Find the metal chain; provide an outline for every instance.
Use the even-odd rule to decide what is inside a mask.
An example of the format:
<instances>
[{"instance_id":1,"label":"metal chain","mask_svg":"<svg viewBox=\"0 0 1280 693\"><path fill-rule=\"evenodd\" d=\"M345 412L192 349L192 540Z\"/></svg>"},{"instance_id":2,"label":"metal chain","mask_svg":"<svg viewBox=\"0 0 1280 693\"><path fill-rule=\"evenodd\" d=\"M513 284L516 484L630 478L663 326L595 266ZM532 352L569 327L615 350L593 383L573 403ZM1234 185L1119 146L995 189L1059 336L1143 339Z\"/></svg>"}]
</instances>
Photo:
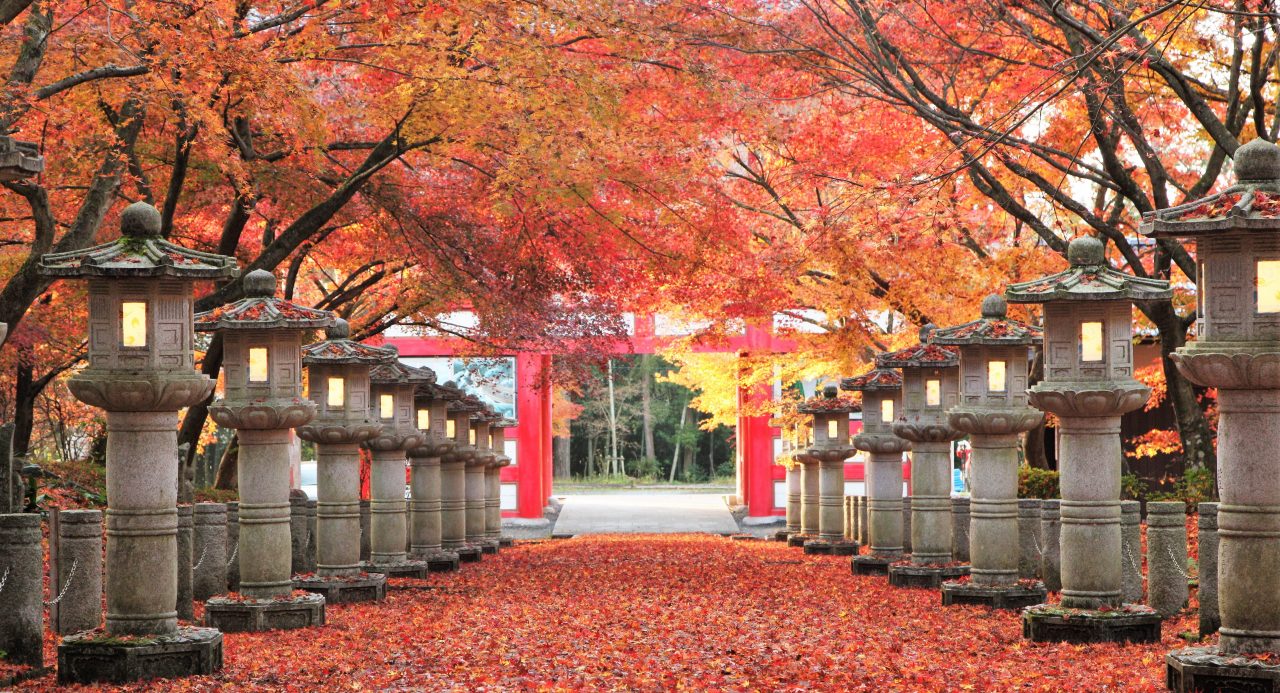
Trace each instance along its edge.
<instances>
[{"instance_id":1,"label":"metal chain","mask_svg":"<svg viewBox=\"0 0 1280 693\"><path fill-rule=\"evenodd\" d=\"M1168 549L1168 553L1172 564L1178 572L1182 575L1185 580L1190 580L1191 576L1185 569L1187 566L1186 561L1180 561L1170 546Z\"/></svg>"},{"instance_id":2,"label":"metal chain","mask_svg":"<svg viewBox=\"0 0 1280 693\"><path fill-rule=\"evenodd\" d=\"M202 553L198 562L192 566L192 571L199 569L203 563L205 559L207 554L208 544L202 545Z\"/></svg>"},{"instance_id":3,"label":"metal chain","mask_svg":"<svg viewBox=\"0 0 1280 693\"><path fill-rule=\"evenodd\" d=\"M2 591L6 583L9 576L10 571L10 567L6 566L3 576L0 576L0 591Z\"/></svg>"},{"instance_id":4,"label":"metal chain","mask_svg":"<svg viewBox=\"0 0 1280 693\"><path fill-rule=\"evenodd\" d=\"M238 551L238 540L233 549L233 551L231 556L227 563L228 568L235 562Z\"/></svg>"},{"instance_id":5,"label":"metal chain","mask_svg":"<svg viewBox=\"0 0 1280 693\"><path fill-rule=\"evenodd\" d=\"M75 576L78 566L78 559L73 559L73 563L63 587L61 591L53 601L46 601L42 602L47 606L50 606L58 604L66 594Z\"/></svg>"}]
</instances>

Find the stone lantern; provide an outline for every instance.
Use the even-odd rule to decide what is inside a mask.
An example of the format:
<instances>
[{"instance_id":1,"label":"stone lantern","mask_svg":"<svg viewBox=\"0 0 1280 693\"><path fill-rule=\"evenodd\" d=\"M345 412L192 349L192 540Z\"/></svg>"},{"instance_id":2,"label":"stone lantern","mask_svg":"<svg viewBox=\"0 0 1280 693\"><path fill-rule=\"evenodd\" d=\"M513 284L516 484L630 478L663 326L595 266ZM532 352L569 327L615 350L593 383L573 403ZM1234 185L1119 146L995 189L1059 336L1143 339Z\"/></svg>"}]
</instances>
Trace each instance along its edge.
<instances>
[{"instance_id":1,"label":"stone lantern","mask_svg":"<svg viewBox=\"0 0 1280 693\"><path fill-rule=\"evenodd\" d=\"M1146 215L1140 232L1154 238L1189 238L1197 240L1197 338L1171 355L1181 373L1196 385L1218 388L1218 459L1220 504L1218 508L1218 600L1221 626L1218 646L1191 647L1167 655L1169 687L1175 691L1210 690L1274 690L1280 675L1274 656L1280 654L1280 601L1274 567L1280 564L1280 471L1280 427L1277 423L1280 399L1280 233L1280 147L1257 138L1234 152L1237 184L1207 198ZM1271 662L1255 655L1272 655Z\"/></svg>"},{"instance_id":2,"label":"stone lantern","mask_svg":"<svg viewBox=\"0 0 1280 693\"><path fill-rule=\"evenodd\" d=\"M499 547L509 546L513 543L510 538L502 536L501 504L501 469L512 464L512 460L505 452L505 433L506 429L517 425L515 421L497 415L489 424L490 440L490 449L495 453L495 462L485 470L486 496L486 540L497 543Z\"/></svg>"},{"instance_id":3,"label":"stone lantern","mask_svg":"<svg viewBox=\"0 0 1280 693\"><path fill-rule=\"evenodd\" d=\"M448 403L462 396L460 391L434 384L425 383L417 386L415 392L416 424L423 438L420 445L408 451L411 469L411 487L409 531L410 535L410 559L426 562L430 571L450 571L459 568L459 558L455 552L443 550L441 527L441 457L453 449L453 440L445 436Z\"/></svg>"},{"instance_id":4,"label":"stone lantern","mask_svg":"<svg viewBox=\"0 0 1280 693\"><path fill-rule=\"evenodd\" d=\"M316 418L296 431L301 439L316 443L318 473L316 538L317 542L317 574L295 576L294 587L324 595L328 604L382 599L385 595L386 574L363 572L360 557L360 444L382 432L382 424L370 419L370 367L395 360L395 352L352 341L347 321L339 319L326 332L327 339L303 348L303 361L308 373L308 396L318 407Z\"/></svg>"},{"instance_id":5,"label":"stone lantern","mask_svg":"<svg viewBox=\"0 0 1280 693\"><path fill-rule=\"evenodd\" d=\"M371 417L382 425L381 433L365 441L364 445L372 454L370 481L370 561L367 570L397 577L425 577L429 566L423 561L409 560L406 553L407 535L405 490L408 462L406 451L419 446L425 440L417 424L418 417L415 402L415 387L435 382L433 371L408 366L395 359L375 366L370 370L371 394ZM399 355L394 346L384 347Z\"/></svg>"},{"instance_id":6,"label":"stone lantern","mask_svg":"<svg viewBox=\"0 0 1280 693\"><path fill-rule=\"evenodd\" d=\"M860 376L845 379L840 386L844 390L862 392L863 431L853 439L855 448L868 453L865 476L867 486L870 554L855 556L852 560L852 572L861 575L886 575L890 564L903 559L903 484L902 463L903 453L911 448L910 442L893 435L893 423L897 420L901 405L902 376L894 369L875 368Z\"/></svg>"},{"instance_id":7,"label":"stone lantern","mask_svg":"<svg viewBox=\"0 0 1280 693\"><path fill-rule=\"evenodd\" d=\"M468 541L468 485L466 479L467 466L475 466L477 451L472 441L471 417L484 409L482 402L469 395L461 395L461 391L448 382L447 385L460 393L460 397L450 402L447 409L446 436L454 442L453 448L441 458L442 545L445 550L457 553L462 562L475 562L481 560L482 548Z\"/></svg>"},{"instance_id":8,"label":"stone lantern","mask_svg":"<svg viewBox=\"0 0 1280 693\"><path fill-rule=\"evenodd\" d=\"M496 463L497 453L491 448L490 423L500 418L489 406L481 404L482 408L471 417L470 441L477 453L465 466L465 536L467 543L480 546L483 553L494 554L499 550L499 542L489 540L486 535L487 528L486 507L488 469Z\"/></svg>"},{"instance_id":9,"label":"stone lantern","mask_svg":"<svg viewBox=\"0 0 1280 693\"><path fill-rule=\"evenodd\" d=\"M855 555L858 549L857 541L845 540L843 523L844 463L855 451L850 441L849 414L858 410L858 404L850 398L840 398L835 385L824 388L822 395L803 402L798 407L799 413L813 416L814 444L806 450L807 457L813 460L818 469L818 536L805 542L804 553L827 555Z\"/></svg>"},{"instance_id":10,"label":"stone lantern","mask_svg":"<svg viewBox=\"0 0 1280 693\"><path fill-rule=\"evenodd\" d=\"M801 483L800 474L801 466L795 458L795 441L798 434L794 424L775 418L770 420L770 427L782 429L781 452L775 462L786 469L786 490L785 523L784 528L775 532L773 538L777 541L787 541L790 535L800 535L801 495Z\"/></svg>"},{"instance_id":11,"label":"stone lantern","mask_svg":"<svg viewBox=\"0 0 1280 693\"><path fill-rule=\"evenodd\" d=\"M1058 418L1060 486L1062 490L1060 543L1062 594L1061 607L1030 609L1023 613L1025 635L1036 641L1160 641L1160 617L1145 607L1125 606L1126 616L1118 617L1115 609L1121 606L1122 570L1120 485L1122 456L1120 416L1145 405L1150 390L1132 377L1132 302L1168 299L1172 293L1166 281L1131 276L1112 269L1106 261L1103 243L1095 237L1073 239L1068 248L1069 269L1051 276L1010 286L1004 294L1010 302L1044 304L1045 378L1028 391L1030 404ZM1065 620L1061 608L1073 609Z\"/></svg>"},{"instance_id":12,"label":"stone lantern","mask_svg":"<svg viewBox=\"0 0 1280 693\"><path fill-rule=\"evenodd\" d=\"M34 143L16 140L6 136L0 136L0 181L15 181L25 179L42 172L44 168L44 159L39 153L38 146Z\"/></svg>"},{"instance_id":13,"label":"stone lantern","mask_svg":"<svg viewBox=\"0 0 1280 693\"><path fill-rule=\"evenodd\" d=\"M1037 426L1044 415L1027 405L1029 349L1042 341L1041 329L1007 318L1007 302L996 294L983 300L979 320L933 331L928 338L932 344L957 346L960 354L960 402L948 410L948 425L969 435L971 444L970 581L949 581L942 584L943 604L980 604L1012 609L1042 603L1047 595L1042 583L1018 580L1019 541L1017 497L1019 435Z\"/></svg>"},{"instance_id":14,"label":"stone lantern","mask_svg":"<svg viewBox=\"0 0 1280 693\"><path fill-rule=\"evenodd\" d=\"M81 402L106 410L108 434L106 456L107 494L106 603L106 634L90 631L65 638L59 648L59 674L64 683L211 673L221 667L222 638L216 629L177 626L177 411L207 400L215 382L194 369L193 288L197 280L227 280L238 275L234 258L189 250L162 239L160 212L145 203L134 203L121 212L121 238L85 250L43 255L39 272L46 277L88 279L88 367L69 378L68 387ZM162 645L158 654L141 657L136 653L149 651L141 643Z\"/></svg>"},{"instance_id":15,"label":"stone lantern","mask_svg":"<svg viewBox=\"0 0 1280 693\"><path fill-rule=\"evenodd\" d=\"M808 424L797 426L797 435L792 459L797 469L799 504L798 502L799 531L789 534L787 541L789 547L802 547L808 542L817 538L819 534L820 502L820 466L817 458L809 455L808 450L814 442L814 432Z\"/></svg>"},{"instance_id":16,"label":"stone lantern","mask_svg":"<svg viewBox=\"0 0 1280 693\"><path fill-rule=\"evenodd\" d=\"M959 356L956 347L927 344L927 338L934 328L930 323L920 330L920 344L876 357L876 367L900 369L903 377L902 408L893 424L893 434L911 443L911 563L889 566L889 581L893 586L938 588L943 580L954 579L968 574L967 567L953 564L951 507L952 463L951 443L965 435L948 424L946 412L959 402Z\"/></svg>"},{"instance_id":17,"label":"stone lantern","mask_svg":"<svg viewBox=\"0 0 1280 693\"><path fill-rule=\"evenodd\" d=\"M306 308L275 297L276 281L272 273L257 269L244 275L244 299L196 316L196 330L221 332L226 394L209 407L209 414L218 425L238 430L239 540L240 598L215 597L206 601L205 624L227 631L255 631L304 627L324 624L324 598L316 594L292 597L289 487L291 430L313 420L317 404L302 397L302 335L335 323L331 312Z\"/></svg>"}]
</instances>

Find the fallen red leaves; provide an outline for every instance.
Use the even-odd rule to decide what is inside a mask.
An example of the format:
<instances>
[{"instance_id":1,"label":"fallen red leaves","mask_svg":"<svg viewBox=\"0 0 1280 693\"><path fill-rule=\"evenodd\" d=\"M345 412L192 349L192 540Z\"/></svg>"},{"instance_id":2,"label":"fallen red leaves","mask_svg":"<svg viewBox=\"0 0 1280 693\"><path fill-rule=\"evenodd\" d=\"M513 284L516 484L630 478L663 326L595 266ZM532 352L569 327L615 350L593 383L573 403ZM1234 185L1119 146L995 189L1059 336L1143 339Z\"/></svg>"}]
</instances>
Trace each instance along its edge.
<instances>
[{"instance_id":1,"label":"fallen red leaves","mask_svg":"<svg viewBox=\"0 0 1280 693\"><path fill-rule=\"evenodd\" d=\"M890 588L884 578L851 576L847 558L808 556L777 543L731 541L709 536L601 536L518 546L461 571L412 582L414 589L392 589L385 604L330 606L325 628L272 633L225 635L226 665L220 676L154 683L129 690L348 690L357 688L447 690L905 690L960 691L1163 690L1163 655L1182 644L1175 634L1194 628L1187 616L1165 623L1163 643L1151 645L1042 645L1023 641L1017 614L978 607L941 607L938 591ZM50 687L51 675L26 686Z\"/></svg>"}]
</instances>

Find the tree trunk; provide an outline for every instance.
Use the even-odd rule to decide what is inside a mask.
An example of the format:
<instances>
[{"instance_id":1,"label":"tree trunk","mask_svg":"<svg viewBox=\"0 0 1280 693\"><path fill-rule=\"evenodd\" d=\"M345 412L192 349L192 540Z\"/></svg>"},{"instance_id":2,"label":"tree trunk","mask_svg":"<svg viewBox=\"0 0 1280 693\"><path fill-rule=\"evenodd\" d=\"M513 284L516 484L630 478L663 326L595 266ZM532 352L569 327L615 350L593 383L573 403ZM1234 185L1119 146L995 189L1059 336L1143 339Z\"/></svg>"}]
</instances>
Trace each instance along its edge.
<instances>
[{"instance_id":1,"label":"tree trunk","mask_svg":"<svg viewBox=\"0 0 1280 693\"><path fill-rule=\"evenodd\" d=\"M237 489L238 473L238 436L233 436L224 451L218 466L214 487L221 490L233 490Z\"/></svg>"},{"instance_id":2,"label":"tree trunk","mask_svg":"<svg viewBox=\"0 0 1280 693\"><path fill-rule=\"evenodd\" d=\"M18 361L16 370L14 428L12 443L12 452L14 457L25 457L29 451L34 424L34 406L39 390L35 385L30 349L23 349Z\"/></svg>"},{"instance_id":3,"label":"tree trunk","mask_svg":"<svg viewBox=\"0 0 1280 693\"><path fill-rule=\"evenodd\" d=\"M568 479L570 476L570 455L571 437L567 436L558 436L553 438L553 479Z\"/></svg>"},{"instance_id":4,"label":"tree trunk","mask_svg":"<svg viewBox=\"0 0 1280 693\"><path fill-rule=\"evenodd\" d=\"M670 471L669 482L674 482L676 476L681 450L681 446L688 414L688 404L686 404L681 411L681 417L679 427L672 459L672 465Z\"/></svg>"},{"instance_id":5,"label":"tree trunk","mask_svg":"<svg viewBox=\"0 0 1280 693\"><path fill-rule=\"evenodd\" d=\"M1159 329L1163 370L1166 378L1168 396L1173 406L1183 449L1185 468L1202 467L1208 469L1217 479L1217 463L1213 432L1198 400L1199 389L1183 377L1171 359L1171 354L1186 343L1186 332L1190 323L1175 312L1170 301L1163 301L1139 306Z\"/></svg>"},{"instance_id":6,"label":"tree trunk","mask_svg":"<svg viewBox=\"0 0 1280 693\"><path fill-rule=\"evenodd\" d=\"M648 460L656 460L651 402L652 359L652 355L646 354L640 356L641 364L641 384L643 448L643 456Z\"/></svg>"},{"instance_id":7,"label":"tree trunk","mask_svg":"<svg viewBox=\"0 0 1280 693\"><path fill-rule=\"evenodd\" d=\"M1044 469L1051 469L1056 468L1056 464L1052 464L1047 457L1045 443L1046 427L1043 419L1040 424L1026 433L1023 443L1025 460L1030 467ZM1044 368L1043 347L1035 350L1028 381L1029 387L1044 379Z\"/></svg>"},{"instance_id":8,"label":"tree trunk","mask_svg":"<svg viewBox=\"0 0 1280 693\"><path fill-rule=\"evenodd\" d=\"M585 463L583 466L583 477L588 478L592 476L595 468L595 443L596 437L593 435L588 435L587 442L587 453Z\"/></svg>"}]
</instances>

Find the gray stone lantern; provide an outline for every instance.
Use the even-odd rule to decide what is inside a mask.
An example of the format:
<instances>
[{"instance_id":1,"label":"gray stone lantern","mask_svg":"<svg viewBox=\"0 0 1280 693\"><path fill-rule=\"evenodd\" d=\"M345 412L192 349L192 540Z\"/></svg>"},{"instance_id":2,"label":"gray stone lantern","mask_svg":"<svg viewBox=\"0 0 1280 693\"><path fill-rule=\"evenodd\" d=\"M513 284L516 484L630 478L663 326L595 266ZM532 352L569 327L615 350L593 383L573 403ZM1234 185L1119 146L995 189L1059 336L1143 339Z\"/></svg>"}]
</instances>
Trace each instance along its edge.
<instances>
[{"instance_id":1,"label":"gray stone lantern","mask_svg":"<svg viewBox=\"0 0 1280 693\"><path fill-rule=\"evenodd\" d=\"M982 301L980 319L931 332L930 343L958 347L960 354L960 403L948 410L948 425L969 435L971 444L970 579L942 583L943 604L984 604L999 608L1015 609L1044 602L1047 593L1042 583L1018 580L1019 540L1017 509L1019 436L1042 422L1043 414L1027 405L1029 350L1043 339L1041 329L1007 318L1007 301L993 294Z\"/></svg>"},{"instance_id":2,"label":"gray stone lantern","mask_svg":"<svg viewBox=\"0 0 1280 693\"><path fill-rule=\"evenodd\" d=\"M406 451L419 446L425 440L417 425L417 409L415 405L415 390L417 386L436 382L433 371L408 366L395 360L373 366L370 372L371 392L371 417L383 426L381 433L365 441L364 446L372 452L370 480L370 561L367 570L397 577L425 577L429 566L423 561L409 560L406 553L407 537L405 487L408 462ZM386 348L398 354L393 346Z\"/></svg>"},{"instance_id":3,"label":"gray stone lantern","mask_svg":"<svg viewBox=\"0 0 1280 693\"><path fill-rule=\"evenodd\" d=\"M302 397L302 335L334 324L333 313L303 307L275 297L276 281L272 273L257 269L244 276L245 299L195 316L196 331L218 331L223 342L224 396L209 407L209 415L221 426L236 429L239 440L238 484L239 494L239 598L215 597L206 601L205 624L227 631L274 630L324 624L324 597L315 594L293 597L289 488L291 430L314 419L317 404Z\"/></svg>"},{"instance_id":4,"label":"gray stone lantern","mask_svg":"<svg viewBox=\"0 0 1280 693\"><path fill-rule=\"evenodd\" d=\"M800 404L797 411L812 416L815 443L806 449L806 456L816 464L818 473L818 535L804 542L804 553L826 555L855 555L858 549L857 541L845 540L843 523L844 463L854 452L849 429L850 413L858 410L858 404L852 398L840 397L835 385L824 388L823 393Z\"/></svg>"},{"instance_id":5,"label":"gray stone lantern","mask_svg":"<svg viewBox=\"0 0 1280 693\"><path fill-rule=\"evenodd\" d=\"M462 562L473 562L481 560L482 548L478 545L468 542L468 503L466 475L467 467L474 465L477 451L472 441L471 418L485 407L473 396L463 394L449 383L447 385L460 393L460 397L449 403L446 436L454 442L453 448L441 458L442 542L444 550L457 553Z\"/></svg>"},{"instance_id":6,"label":"gray stone lantern","mask_svg":"<svg viewBox=\"0 0 1280 693\"><path fill-rule=\"evenodd\" d=\"M903 559L903 453L912 447L908 441L893 434L893 426L901 410L902 377L896 370L875 368L865 374L842 381L841 389L862 392L863 431L852 440L856 449L867 452L866 475L868 506L868 538L871 553L852 558L852 572L861 575L886 575L890 564Z\"/></svg>"},{"instance_id":7,"label":"gray stone lantern","mask_svg":"<svg viewBox=\"0 0 1280 693\"><path fill-rule=\"evenodd\" d=\"M382 424L371 419L370 368L396 359L394 352L350 340L350 329L346 321L339 319L326 332L327 339L303 348L303 363L308 373L308 396L317 405L317 414L311 422L296 429L300 438L316 443L318 473L316 538L317 542L317 573L294 576L294 587L324 595L328 604L382 599L385 595L386 581L385 573L364 573L360 559L360 444L378 435L382 430Z\"/></svg>"},{"instance_id":8,"label":"gray stone lantern","mask_svg":"<svg viewBox=\"0 0 1280 693\"><path fill-rule=\"evenodd\" d=\"M1126 615L1118 618L1114 610L1121 606L1122 574L1120 483L1122 454L1119 417L1146 404L1150 390L1132 377L1132 302L1168 299L1173 295L1166 281L1128 276L1109 267L1101 240L1083 236L1068 244L1069 269L1041 279L1011 285L1005 292L1009 302L1044 304L1045 378L1028 391L1030 404L1059 418L1059 464L1062 491L1060 543L1062 594L1061 607L1030 608L1023 613L1024 631L1031 639L1045 641L1160 641L1160 616L1145 607L1125 606ZM1061 608L1073 610L1065 620Z\"/></svg>"},{"instance_id":9,"label":"gray stone lantern","mask_svg":"<svg viewBox=\"0 0 1280 693\"><path fill-rule=\"evenodd\" d=\"M1280 397L1280 251L1280 147L1258 138L1238 148L1234 155L1237 184L1207 198L1146 215L1140 233L1155 238L1188 238L1196 240L1198 337L1171 355L1181 373L1196 385L1218 388L1219 547L1218 552L1218 599L1221 626L1218 646L1193 647L1172 652L1167 657L1169 687L1175 691L1212 690L1274 690L1280 675L1274 656L1280 654L1280 603L1275 567L1280 564L1280 465L1280 428L1277 424ZM1237 655L1273 655L1269 662L1261 658L1242 659Z\"/></svg>"},{"instance_id":10,"label":"gray stone lantern","mask_svg":"<svg viewBox=\"0 0 1280 693\"><path fill-rule=\"evenodd\" d=\"M410 559L427 563L429 570L439 572L455 570L459 567L459 558L455 552L444 550L442 546L441 475L441 458L453 449L454 441L445 436L448 403L463 396L460 391L435 384L424 383L415 388L416 425L422 436L422 443L408 451L411 469L411 494L409 505Z\"/></svg>"},{"instance_id":11,"label":"gray stone lantern","mask_svg":"<svg viewBox=\"0 0 1280 693\"><path fill-rule=\"evenodd\" d=\"M489 446L495 455L495 461L485 470L486 496L486 541L495 542L500 546L511 546L510 538L502 537L501 505L501 483L500 479L501 469L512 464L512 460L505 452L505 430L518 424L514 421L497 415L489 424L490 442Z\"/></svg>"},{"instance_id":12,"label":"gray stone lantern","mask_svg":"<svg viewBox=\"0 0 1280 693\"><path fill-rule=\"evenodd\" d=\"M951 443L965 435L948 424L946 412L959 402L959 356L956 347L928 344L927 339L934 326L930 324L920 330L920 344L876 357L876 367L900 369L903 377L901 410L893 423L893 433L911 444L911 558L909 563L889 566L889 581L893 586L938 588L943 580L958 578L967 574L967 567L953 564L951 503L952 467Z\"/></svg>"},{"instance_id":13,"label":"gray stone lantern","mask_svg":"<svg viewBox=\"0 0 1280 693\"><path fill-rule=\"evenodd\" d=\"M795 425L780 418L772 418L769 423L771 428L782 428L781 451L774 463L784 466L786 470L786 490L785 525L772 536L775 541L787 541L791 535L800 533L801 495L800 465L795 459L795 442L797 434Z\"/></svg>"},{"instance_id":14,"label":"gray stone lantern","mask_svg":"<svg viewBox=\"0 0 1280 693\"><path fill-rule=\"evenodd\" d=\"M496 462L497 454L491 447L490 423L500 418L491 407L482 404L482 409L471 417L470 443L475 447L476 455L465 465L465 535L467 543L479 546L483 553L494 554L499 550L499 541L490 541L487 535L487 479L488 471Z\"/></svg>"},{"instance_id":15,"label":"gray stone lantern","mask_svg":"<svg viewBox=\"0 0 1280 693\"><path fill-rule=\"evenodd\" d=\"M194 369L194 282L229 279L238 275L234 258L189 250L161 238L159 211L143 202L128 206L120 215L122 237L114 241L79 251L43 255L39 272L46 277L88 279L88 366L68 379L68 387L77 399L107 412L106 634L91 631L67 637L59 647L60 675L65 682L89 682L115 677L124 680L161 675L209 674L221 666L222 635L215 629L177 626L177 411L207 400L215 382ZM142 643L163 643L163 652L153 657L135 657Z\"/></svg>"},{"instance_id":16,"label":"gray stone lantern","mask_svg":"<svg viewBox=\"0 0 1280 693\"><path fill-rule=\"evenodd\" d=\"M39 174L44 170L44 159L39 153L38 146L34 143L16 140L6 136L0 136L0 181L18 181Z\"/></svg>"},{"instance_id":17,"label":"gray stone lantern","mask_svg":"<svg viewBox=\"0 0 1280 693\"><path fill-rule=\"evenodd\" d=\"M814 442L814 432L808 423L798 426L792 460L797 469L796 477L798 481L798 503L799 531L790 533L787 540L788 547L802 547L811 540L815 540L819 536L820 500L820 467L818 459L808 454L808 450Z\"/></svg>"}]
</instances>

